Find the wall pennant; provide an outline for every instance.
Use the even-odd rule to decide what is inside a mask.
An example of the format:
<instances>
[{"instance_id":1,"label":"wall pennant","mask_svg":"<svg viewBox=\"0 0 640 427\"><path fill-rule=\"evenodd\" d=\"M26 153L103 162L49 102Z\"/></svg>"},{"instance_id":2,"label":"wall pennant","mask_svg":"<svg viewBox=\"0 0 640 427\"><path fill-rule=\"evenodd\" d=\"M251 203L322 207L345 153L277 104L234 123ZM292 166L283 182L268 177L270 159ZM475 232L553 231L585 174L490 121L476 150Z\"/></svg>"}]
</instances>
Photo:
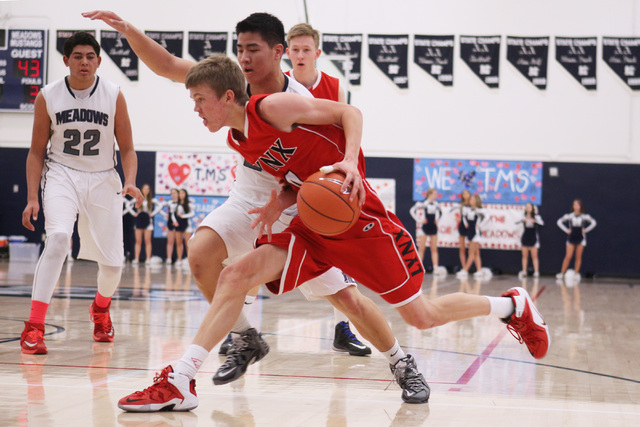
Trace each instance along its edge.
<instances>
[{"instance_id":1,"label":"wall pennant","mask_svg":"<svg viewBox=\"0 0 640 427\"><path fill-rule=\"evenodd\" d=\"M56 30L56 49L60 54L64 56L63 46L67 39L71 37L74 34L78 32L86 32L92 35L92 36L96 37L96 30Z\"/></svg>"},{"instance_id":2,"label":"wall pennant","mask_svg":"<svg viewBox=\"0 0 640 427\"><path fill-rule=\"evenodd\" d=\"M145 31L146 35L158 43L173 55L182 59L183 55L183 45L184 33L180 31Z\"/></svg>"},{"instance_id":3,"label":"wall pennant","mask_svg":"<svg viewBox=\"0 0 640 427\"><path fill-rule=\"evenodd\" d=\"M548 54L549 46L549 37L522 37L506 36L507 50L507 60L526 78L536 87L541 90L545 90L547 83Z\"/></svg>"},{"instance_id":4,"label":"wall pennant","mask_svg":"<svg viewBox=\"0 0 640 427\"><path fill-rule=\"evenodd\" d=\"M575 38L571 37L555 37L556 53L556 59L586 90L596 90L597 86L596 69L597 37L591 37Z\"/></svg>"},{"instance_id":5,"label":"wall pennant","mask_svg":"<svg viewBox=\"0 0 640 427\"><path fill-rule=\"evenodd\" d=\"M134 53L124 35L121 34L116 31L100 31L101 41L101 45L106 54L110 57L122 72L132 81L138 81L139 75L138 64L139 60L136 54Z\"/></svg>"},{"instance_id":6,"label":"wall pennant","mask_svg":"<svg viewBox=\"0 0 640 427\"><path fill-rule=\"evenodd\" d=\"M481 80L490 88L499 88L499 60L501 36L460 36L460 54L462 59Z\"/></svg>"},{"instance_id":7,"label":"wall pennant","mask_svg":"<svg viewBox=\"0 0 640 427\"><path fill-rule=\"evenodd\" d=\"M343 67L344 61L331 59L332 55L348 56L351 60L351 68L348 72L349 76L349 81L351 85L361 85L361 60L362 42L363 38L362 34L328 34L326 33L322 35L322 48L325 56L328 56L344 77L347 74Z\"/></svg>"},{"instance_id":8,"label":"wall pennant","mask_svg":"<svg viewBox=\"0 0 640 427\"><path fill-rule=\"evenodd\" d=\"M384 74L397 86L402 89L408 89L408 53L409 35L380 35L370 34L368 37L369 57Z\"/></svg>"},{"instance_id":9,"label":"wall pennant","mask_svg":"<svg viewBox=\"0 0 640 427\"><path fill-rule=\"evenodd\" d=\"M602 47L603 49L603 59L616 74L633 90L640 90L640 38L631 38L603 37Z\"/></svg>"},{"instance_id":10,"label":"wall pennant","mask_svg":"<svg viewBox=\"0 0 640 427\"><path fill-rule=\"evenodd\" d=\"M228 33L224 32L188 32L188 52L196 61L200 61L216 53L226 54L227 48Z\"/></svg>"},{"instance_id":11,"label":"wall pennant","mask_svg":"<svg viewBox=\"0 0 640 427\"><path fill-rule=\"evenodd\" d=\"M454 46L454 36L442 36L414 35L414 63L420 67L444 86L453 86L453 68Z\"/></svg>"}]
</instances>

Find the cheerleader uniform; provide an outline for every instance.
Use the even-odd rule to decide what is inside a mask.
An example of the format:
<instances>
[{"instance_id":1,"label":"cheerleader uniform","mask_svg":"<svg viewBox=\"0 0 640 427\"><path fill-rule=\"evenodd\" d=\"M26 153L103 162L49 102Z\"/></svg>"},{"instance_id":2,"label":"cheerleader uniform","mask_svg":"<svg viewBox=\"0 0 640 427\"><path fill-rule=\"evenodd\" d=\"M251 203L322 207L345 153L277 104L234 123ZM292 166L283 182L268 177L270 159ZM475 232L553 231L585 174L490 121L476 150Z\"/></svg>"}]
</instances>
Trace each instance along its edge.
<instances>
[{"instance_id":1,"label":"cheerleader uniform","mask_svg":"<svg viewBox=\"0 0 640 427\"><path fill-rule=\"evenodd\" d=\"M442 215L442 213L438 202L433 202L425 201L423 204L423 210L424 208L426 222L422 226L422 230L426 235L431 236L436 235L438 231L437 223Z\"/></svg>"},{"instance_id":2,"label":"cheerleader uniform","mask_svg":"<svg viewBox=\"0 0 640 427\"><path fill-rule=\"evenodd\" d=\"M152 219L155 214L163 207L157 206L157 202L153 199L150 207L146 197L137 212L135 227L136 229L147 230L153 230L154 227ZM155 204L157 208L153 209Z\"/></svg>"},{"instance_id":3,"label":"cheerleader uniform","mask_svg":"<svg viewBox=\"0 0 640 427\"><path fill-rule=\"evenodd\" d=\"M421 225L425 220L425 210L422 201L418 201L411 207L409 213L416 223L416 237L425 235L422 228Z\"/></svg>"},{"instance_id":4,"label":"cheerleader uniform","mask_svg":"<svg viewBox=\"0 0 640 427\"><path fill-rule=\"evenodd\" d=\"M467 230L466 234L466 238L471 242L479 242L481 237L480 229L482 228L488 219L485 214L483 209L472 209L471 207L467 207L463 221L465 226Z\"/></svg>"},{"instance_id":5,"label":"cheerleader uniform","mask_svg":"<svg viewBox=\"0 0 640 427\"><path fill-rule=\"evenodd\" d=\"M171 200L167 202L165 206L166 206L168 211L167 216L167 229L170 231L175 231L176 229L174 223L177 222L176 212L178 207L178 203L173 201L174 200Z\"/></svg>"},{"instance_id":6,"label":"cheerleader uniform","mask_svg":"<svg viewBox=\"0 0 640 427\"><path fill-rule=\"evenodd\" d=\"M193 205L189 202L189 213L185 213L185 209L182 205L178 204L175 212L175 216L177 219L178 224L175 228L175 231L180 232L191 232L192 230L190 223L190 218L194 216L195 212L194 213Z\"/></svg>"},{"instance_id":7,"label":"cheerleader uniform","mask_svg":"<svg viewBox=\"0 0 640 427\"><path fill-rule=\"evenodd\" d=\"M524 232L521 237L521 247L534 247L539 248L539 240L538 227L545 225L540 215L537 214L533 216L534 221L532 224L525 220L526 217L517 222L516 224L523 224L524 228Z\"/></svg>"},{"instance_id":8,"label":"cheerleader uniform","mask_svg":"<svg viewBox=\"0 0 640 427\"><path fill-rule=\"evenodd\" d=\"M585 213L576 215L574 212L563 215L557 222L558 227L568 234L567 243L575 245L580 244L586 247L586 234L592 230L597 224L594 218Z\"/></svg>"},{"instance_id":9,"label":"cheerleader uniform","mask_svg":"<svg viewBox=\"0 0 640 427\"><path fill-rule=\"evenodd\" d=\"M455 206L451 209L451 213L457 210L460 216L457 229L459 236L463 237L468 238L468 228L465 224L464 220L465 216L466 218L467 212L472 209L468 205L464 204L459 205Z\"/></svg>"}]
</instances>

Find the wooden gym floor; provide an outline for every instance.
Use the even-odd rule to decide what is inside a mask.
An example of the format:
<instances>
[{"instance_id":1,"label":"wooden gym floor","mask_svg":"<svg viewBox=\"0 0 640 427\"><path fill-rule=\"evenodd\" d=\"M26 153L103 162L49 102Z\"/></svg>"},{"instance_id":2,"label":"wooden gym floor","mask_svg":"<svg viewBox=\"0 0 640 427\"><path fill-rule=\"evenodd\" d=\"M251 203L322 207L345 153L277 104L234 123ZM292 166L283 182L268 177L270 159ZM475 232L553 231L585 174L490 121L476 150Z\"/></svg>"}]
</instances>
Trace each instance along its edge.
<instances>
[{"instance_id":1,"label":"wooden gym floor","mask_svg":"<svg viewBox=\"0 0 640 427\"><path fill-rule=\"evenodd\" d=\"M487 282L461 281L451 275L437 281L426 275L423 291L431 296L460 291L498 296L511 286L525 286L533 297L538 296L537 305L551 329L553 344L547 357L536 362L497 319L488 317L459 322L423 332L407 326L393 309L365 288L360 290L380 305L405 351L413 355L432 389L429 405L404 405L384 358L374 350L371 357L353 357L331 351L334 325L333 311L327 302L306 302L298 290L276 298L265 291L255 303L251 320L265 335L272 351L265 359L249 368L244 378L225 386L214 386L210 379L221 363L215 348L196 377L200 406L190 413L125 414L115 405L121 397L151 385L154 373L180 357L195 333L207 307L188 271L162 266L127 266L111 309L117 338L114 343L94 343L88 307L95 292L96 264L78 261L65 266L47 317L47 355L21 355L18 338L28 316L34 264L0 261L0 426L496 426L639 426L640 422L640 280L596 279L568 287L548 277L521 282L513 276L498 276Z\"/></svg>"}]
</instances>

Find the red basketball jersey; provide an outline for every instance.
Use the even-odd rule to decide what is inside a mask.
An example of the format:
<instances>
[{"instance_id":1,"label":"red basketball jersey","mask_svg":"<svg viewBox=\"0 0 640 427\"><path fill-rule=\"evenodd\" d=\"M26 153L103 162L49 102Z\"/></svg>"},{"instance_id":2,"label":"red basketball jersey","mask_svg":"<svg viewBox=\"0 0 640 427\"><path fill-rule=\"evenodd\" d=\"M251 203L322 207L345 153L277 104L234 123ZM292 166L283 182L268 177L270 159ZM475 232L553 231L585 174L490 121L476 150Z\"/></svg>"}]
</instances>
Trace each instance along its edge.
<instances>
[{"instance_id":1,"label":"red basketball jersey","mask_svg":"<svg viewBox=\"0 0 640 427\"><path fill-rule=\"evenodd\" d=\"M335 101L339 101L339 89L340 83L339 79L331 76L321 71L318 74L318 78L314 84L309 90L315 98L327 99ZM295 79L292 70L286 72L286 74Z\"/></svg>"},{"instance_id":2,"label":"red basketball jersey","mask_svg":"<svg viewBox=\"0 0 640 427\"><path fill-rule=\"evenodd\" d=\"M321 274L334 265L356 280L374 291L391 304L398 306L408 303L420 295L424 272L412 238L394 214L386 210L376 193L365 180L366 199L356 224L346 232L336 236L327 237L311 232L296 216L284 233L275 234L269 243L266 238L258 239L257 244L274 244L288 251L290 255L280 280L266 284L273 293L284 293ZM286 180L296 192L304 180L324 166L341 161L344 157L345 139L343 130L339 126L325 125L301 125L291 132L281 132L263 121L256 112L256 104L268 94L250 97L246 110L245 136L230 130L227 144L242 155L254 168L263 170L277 178ZM358 167L364 179L364 156L360 150Z\"/></svg>"}]
</instances>

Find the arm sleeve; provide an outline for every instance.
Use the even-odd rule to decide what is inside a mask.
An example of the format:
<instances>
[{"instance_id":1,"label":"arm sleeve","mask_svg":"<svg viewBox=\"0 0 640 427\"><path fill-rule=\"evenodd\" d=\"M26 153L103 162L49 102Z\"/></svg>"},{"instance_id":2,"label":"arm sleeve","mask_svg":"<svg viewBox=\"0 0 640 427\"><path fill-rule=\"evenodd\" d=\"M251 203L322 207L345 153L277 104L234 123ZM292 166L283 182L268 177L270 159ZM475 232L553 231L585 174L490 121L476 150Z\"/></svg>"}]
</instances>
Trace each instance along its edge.
<instances>
[{"instance_id":1,"label":"arm sleeve","mask_svg":"<svg viewBox=\"0 0 640 427\"><path fill-rule=\"evenodd\" d=\"M418 216L417 211L421 205L420 202L416 202L410 209L409 212L412 218L416 221L418 220Z\"/></svg>"},{"instance_id":2,"label":"arm sleeve","mask_svg":"<svg viewBox=\"0 0 640 427\"><path fill-rule=\"evenodd\" d=\"M162 203L155 199L152 199L153 204L154 208L153 209L150 213L150 217L152 217L154 216L162 210L164 206Z\"/></svg>"},{"instance_id":3,"label":"arm sleeve","mask_svg":"<svg viewBox=\"0 0 640 427\"><path fill-rule=\"evenodd\" d=\"M540 226L544 226L544 222L539 214L536 214L535 217L535 222Z\"/></svg>"},{"instance_id":4,"label":"arm sleeve","mask_svg":"<svg viewBox=\"0 0 640 427\"><path fill-rule=\"evenodd\" d=\"M585 218L589 223L589 224L586 228L585 226L584 232L587 233L594 229L595 228L597 224L596 220L594 218L587 214L585 214Z\"/></svg>"},{"instance_id":5,"label":"arm sleeve","mask_svg":"<svg viewBox=\"0 0 640 427\"><path fill-rule=\"evenodd\" d=\"M181 218L185 219L186 218L190 218L194 216L195 214L194 207L192 202L189 202L189 213L184 213L184 211L181 215Z\"/></svg>"},{"instance_id":6,"label":"arm sleeve","mask_svg":"<svg viewBox=\"0 0 640 427\"><path fill-rule=\"evenodd\" d=\"M558 219L557 223L558 227L564 231L566 233L570 232L569 231L569 229L564 223L566 220L567 215L563 215L562 217Z\"/></svg>"},{"instance_id":7,"label":"arm sleeve","mask_svg":"<svg viewBox=\"0 0 640 427\"><path fill-rule=\"evenodd\" d=\"M437 223L438 222L442 216L442 210L439 204L436 204L436 215L435 219Z\"/></svg>"}]
</instances>

